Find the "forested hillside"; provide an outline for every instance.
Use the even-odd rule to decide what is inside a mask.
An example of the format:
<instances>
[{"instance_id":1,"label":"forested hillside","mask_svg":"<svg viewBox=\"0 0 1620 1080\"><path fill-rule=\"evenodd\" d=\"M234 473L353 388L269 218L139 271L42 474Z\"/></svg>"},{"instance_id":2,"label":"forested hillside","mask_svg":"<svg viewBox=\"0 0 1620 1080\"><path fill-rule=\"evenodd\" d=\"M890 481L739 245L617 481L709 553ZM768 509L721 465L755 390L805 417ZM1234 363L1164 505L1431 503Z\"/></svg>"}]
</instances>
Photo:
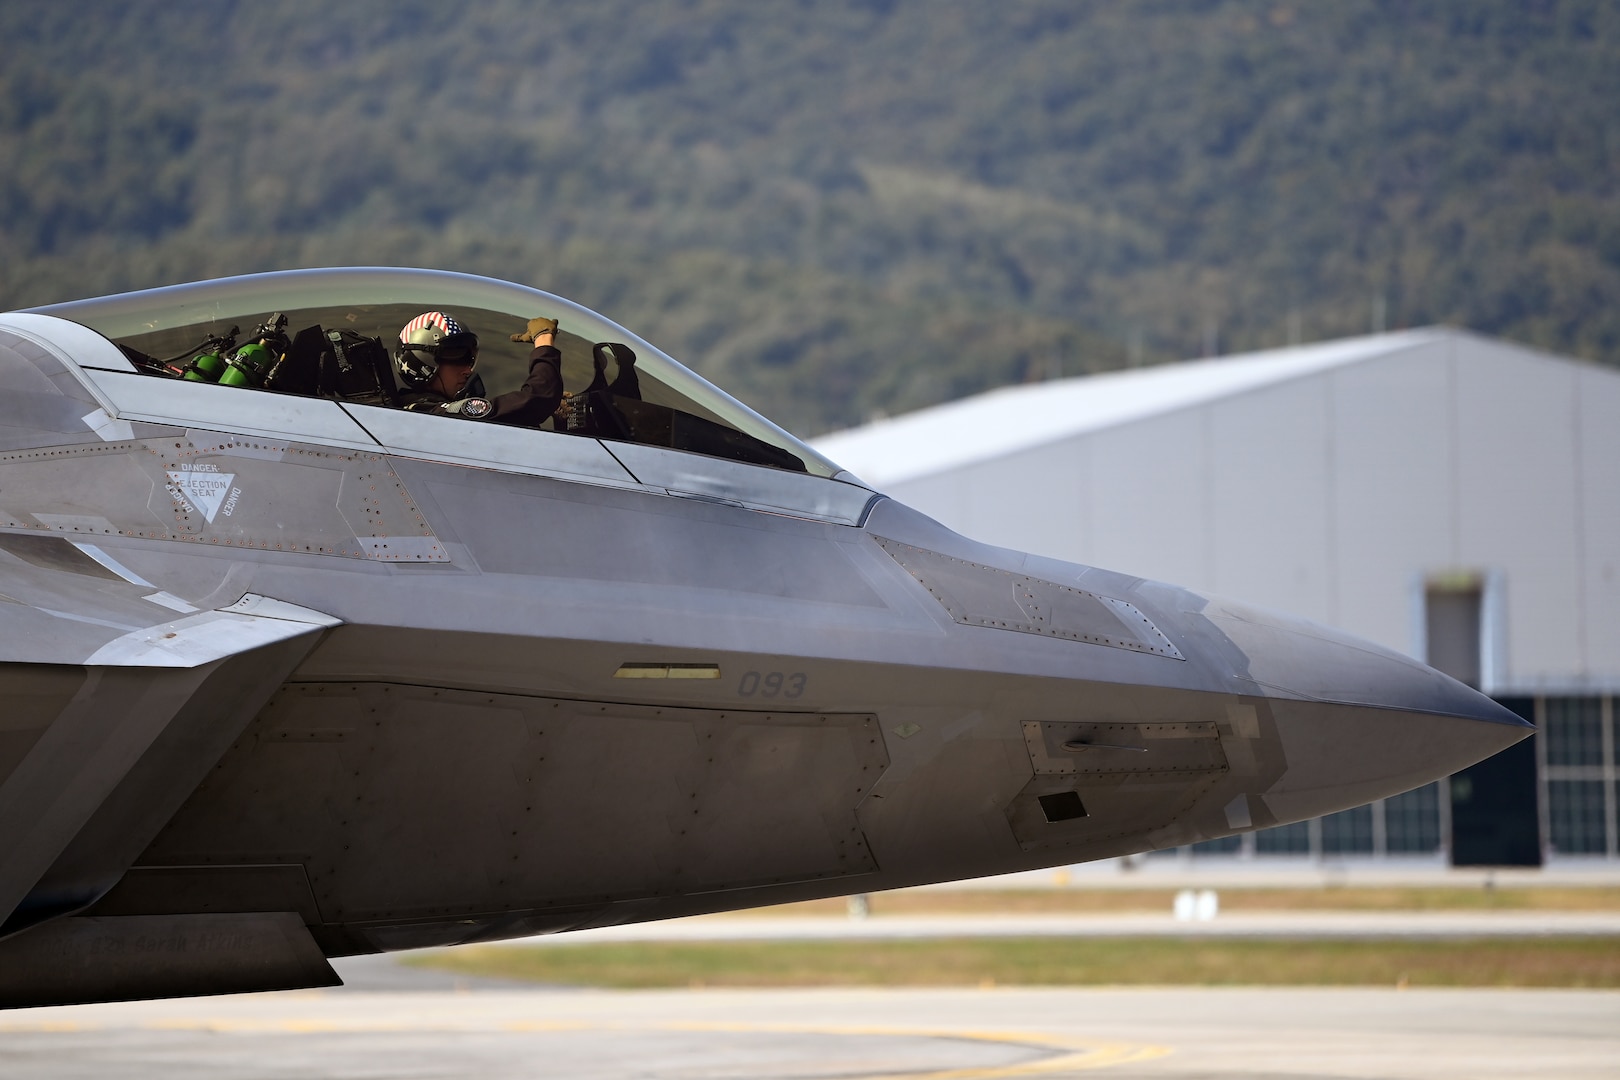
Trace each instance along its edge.
<instances>
[{"instance_id":1,"label":"forested hillside","mask_svg":"<svg viewBox=\"0 0 1620 1080\"><path fill-rule=\"evenodd\" d=\"M617 319L805 435L1016 380L1411 325L1448 322L1607 362L1620 362L1620 6L1599 2L1472 0L1121 3L882 0L849 3L722 0L269 3L186 0L75 5L11 0L0 6L0 309L222 274L304 265L417 264L512 278L567 295Z\"/></svg>"}]
</instances>

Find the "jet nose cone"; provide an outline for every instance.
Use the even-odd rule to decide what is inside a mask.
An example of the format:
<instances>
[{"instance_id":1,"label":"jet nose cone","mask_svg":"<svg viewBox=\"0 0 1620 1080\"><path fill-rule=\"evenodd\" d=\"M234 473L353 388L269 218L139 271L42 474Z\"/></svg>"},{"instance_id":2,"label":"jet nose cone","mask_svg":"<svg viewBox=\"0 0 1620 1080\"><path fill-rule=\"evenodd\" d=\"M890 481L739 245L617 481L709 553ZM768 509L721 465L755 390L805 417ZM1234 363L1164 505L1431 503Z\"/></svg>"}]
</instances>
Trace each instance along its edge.
<instances>
[{"instance_id":1,"label":"jet nose cone","mask_svg":"<svg viewBox=\"0 0 1620 1080\"><path fill-rule=\"evenodd\" d=\"M1346 633L1304 620L1213 600L1203 613L1234 647L1231 675L1239 691L1267 698L1285 768L1262 797L1279 822L1304 819L1402 792L1442 777L1488 757L1534 732L1533 726L1484 695L1408 657Z\"/></svg>"},{"instance_id":2,"label":"jet nose cone","mask_svg":"<svg viewBox=\"0 0 1620 1080\"><path fill-rule=\"evenodd\" d=\"M1534 727L1481 693L1409 657L1350 634L1299 618L1214 600L1204 613L1243 654L1233 673L1240 679L1255 683L1267 696L1296 697L1306 700L1448 716L1501 725L1516 731L1503 745L1512 744Z\"/></svg>"}]
</instances>

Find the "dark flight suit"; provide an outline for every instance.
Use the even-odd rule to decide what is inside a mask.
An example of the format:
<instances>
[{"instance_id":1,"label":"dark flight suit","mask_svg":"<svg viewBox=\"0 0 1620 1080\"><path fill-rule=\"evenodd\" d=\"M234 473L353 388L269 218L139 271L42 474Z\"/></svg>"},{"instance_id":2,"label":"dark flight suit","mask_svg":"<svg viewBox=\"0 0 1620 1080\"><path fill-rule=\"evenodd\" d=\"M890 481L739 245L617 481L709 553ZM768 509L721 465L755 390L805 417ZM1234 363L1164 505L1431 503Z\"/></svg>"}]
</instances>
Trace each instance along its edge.
<instances>
[{"instance_id":1,"label":"dark flight suit","mask_svg":"<svg viewBox=\"0 0 1620 1080\"><path fill-rule=\"evenodd\" d=\"M442 414L520 426L539 427L554 414L562 399L561 352L553 345L540 345L531 351L529 374L523 385L516 390L487 399L489 406L487 411L474 406L474 402L486 399L452 399L426 388L408 390L400 395L402 407L411 411Z\"/></svg>"}]
</instances>

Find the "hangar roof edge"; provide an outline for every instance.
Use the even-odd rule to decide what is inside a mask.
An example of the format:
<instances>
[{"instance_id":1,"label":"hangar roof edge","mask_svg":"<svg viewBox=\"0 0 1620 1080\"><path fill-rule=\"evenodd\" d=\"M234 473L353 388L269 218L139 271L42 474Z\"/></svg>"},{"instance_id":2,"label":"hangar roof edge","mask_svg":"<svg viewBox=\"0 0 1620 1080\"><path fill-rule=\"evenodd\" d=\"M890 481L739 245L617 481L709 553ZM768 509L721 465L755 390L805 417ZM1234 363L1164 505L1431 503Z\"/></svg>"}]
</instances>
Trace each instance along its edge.
<instances>
[{"instance_id":1,"label":"hangar roof edge","mask_svg":"<svg viewBox=\"0 0 1620 1080\"><path fill-rule=\"evenodd\" d=\"M1493 340L1447 326L1415 329L1005 387L808 440L817 451L879 489L885 484L911 480L1098 430L1187 408L1335 368L1376 359L1412 348L1450 340Z\"/></svg>"}]
</instances>

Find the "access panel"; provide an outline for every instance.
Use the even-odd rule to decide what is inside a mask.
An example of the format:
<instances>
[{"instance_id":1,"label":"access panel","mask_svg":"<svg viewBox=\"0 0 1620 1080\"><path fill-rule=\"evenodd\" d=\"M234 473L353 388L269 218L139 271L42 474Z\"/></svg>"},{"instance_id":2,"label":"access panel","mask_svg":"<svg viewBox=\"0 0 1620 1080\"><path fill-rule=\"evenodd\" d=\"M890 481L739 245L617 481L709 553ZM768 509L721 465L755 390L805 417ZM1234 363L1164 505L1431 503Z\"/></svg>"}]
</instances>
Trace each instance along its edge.
<instances>
[{"instance_id":1,"label":"access panel","mask_svg":"<svg viewBox=\"0 0 1620 1080\"><path fill-rule=\"evenodd\" d=\"M375 923L692 893L857 874L876 868L854 810L888 763L875 718L864 714L729 711L625 705L377 683L290 685L281 691L143 857L141 865L300 864L306 868L323 921Z\"/></svg>"}]
</instances>

